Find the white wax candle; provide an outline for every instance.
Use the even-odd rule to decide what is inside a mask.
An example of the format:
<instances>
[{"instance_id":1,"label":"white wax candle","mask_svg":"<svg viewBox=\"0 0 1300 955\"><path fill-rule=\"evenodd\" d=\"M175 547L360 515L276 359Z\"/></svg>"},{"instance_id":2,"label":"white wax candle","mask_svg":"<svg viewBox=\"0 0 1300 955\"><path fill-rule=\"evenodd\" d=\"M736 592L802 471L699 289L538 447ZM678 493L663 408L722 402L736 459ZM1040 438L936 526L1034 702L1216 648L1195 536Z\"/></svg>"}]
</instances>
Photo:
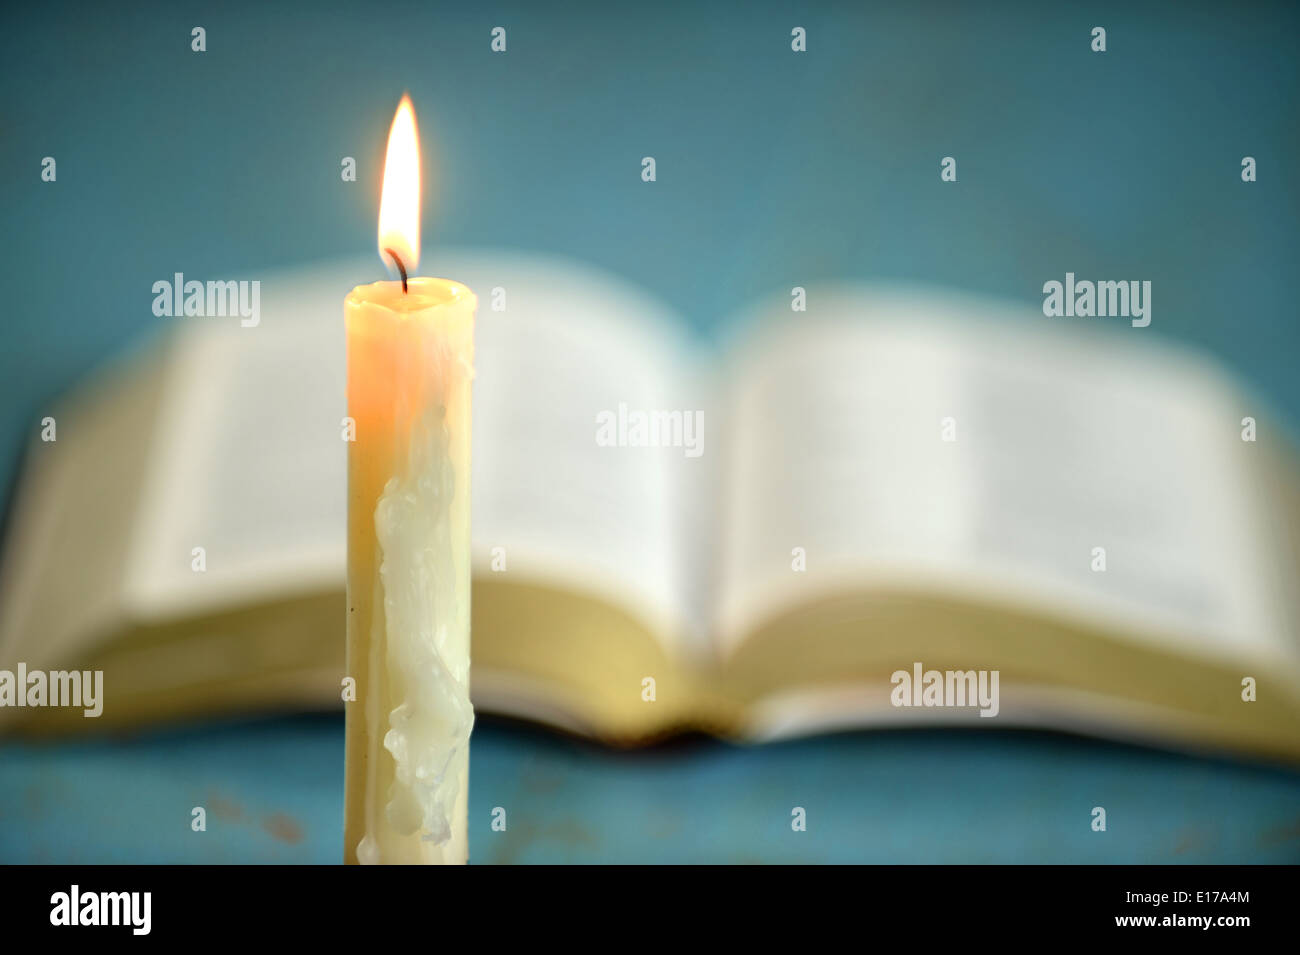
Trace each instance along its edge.
<instances>
[{"instance_id":1,"label":"white wax candle","mask_svg":"<svg viewBox=\"0 0 1300 955\"><path fill-rule=\"evenodd\" d=\"M348 508L347 667L357 695L347 705L345 769L345 861L365 863L463 863L467 861L468 744L473 718L469 695L470 637L470 445L475 297L465 286L447 280L406 277L419 260L420 161L415 116L409 97L402 98L390 130L379 218L379 252L400 270L402 279L354 288L345 302L348 406L356 433L349 447Z\"/></svg>"},{"instance_id":2,"label":"white wax candle","mask_svg":"<svg viewBox=\"0 0 1300 955\"><path fill-rule=\"evenodd\" d=\"M346 301L348 408L357 430L349 452L347 670L356 683L356 700L347 704L345 859L363 863L465 862L467 858L468 741L473 718L469 697L470 599L469 540L470 419L475 297L465 286L441 279L413 278L406 293L396 281L355 288Z\"/></svg>"}]
</instances>

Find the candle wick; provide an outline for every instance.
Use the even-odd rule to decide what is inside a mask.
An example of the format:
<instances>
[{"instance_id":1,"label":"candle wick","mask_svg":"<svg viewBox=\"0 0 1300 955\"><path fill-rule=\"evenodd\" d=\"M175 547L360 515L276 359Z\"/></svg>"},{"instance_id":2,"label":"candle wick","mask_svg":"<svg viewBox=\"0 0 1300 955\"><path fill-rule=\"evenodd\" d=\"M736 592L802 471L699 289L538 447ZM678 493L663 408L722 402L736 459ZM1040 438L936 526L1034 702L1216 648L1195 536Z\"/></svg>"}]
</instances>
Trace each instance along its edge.
<instances>
[{"instance_id":1,"label":"candle wick","mask_svg":"<svg viewBox=\"0 0 1300 955\"><path fill-rule=\"evenodd\" d=\"M403 293L408 293L408 287L407 271L399 256L390 248L385 248L384 252L392 257L401 276L402 286Z\"/></svg>"}]
</instances>

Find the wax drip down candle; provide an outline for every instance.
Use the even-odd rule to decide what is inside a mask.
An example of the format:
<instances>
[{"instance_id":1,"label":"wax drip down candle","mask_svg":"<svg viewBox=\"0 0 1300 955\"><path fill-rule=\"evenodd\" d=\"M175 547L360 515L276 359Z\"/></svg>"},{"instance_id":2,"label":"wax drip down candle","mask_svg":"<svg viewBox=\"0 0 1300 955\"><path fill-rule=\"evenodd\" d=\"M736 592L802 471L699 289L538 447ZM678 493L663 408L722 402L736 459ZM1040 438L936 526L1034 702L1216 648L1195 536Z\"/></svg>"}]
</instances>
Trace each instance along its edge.
<instances>
[{"instance_id":1,"label":"wax drip down candle","mask_svg":"<svg viewBox=\"0 0 1300 955\"><path fill-rule=\"evenodd\" d=\"M380 204L379 251L401 277L354 288L345 301L348 413L355 431L348 455L347 673L356 692L346 704L344 862L366 864L455 864L467 862L468 748L474 718L469 696L470 637L469 496L475 295L453 280L411 277L419 258L420 161L415 116L409 97L403 97L390 131Z\"/></svg>"}]
</instances>

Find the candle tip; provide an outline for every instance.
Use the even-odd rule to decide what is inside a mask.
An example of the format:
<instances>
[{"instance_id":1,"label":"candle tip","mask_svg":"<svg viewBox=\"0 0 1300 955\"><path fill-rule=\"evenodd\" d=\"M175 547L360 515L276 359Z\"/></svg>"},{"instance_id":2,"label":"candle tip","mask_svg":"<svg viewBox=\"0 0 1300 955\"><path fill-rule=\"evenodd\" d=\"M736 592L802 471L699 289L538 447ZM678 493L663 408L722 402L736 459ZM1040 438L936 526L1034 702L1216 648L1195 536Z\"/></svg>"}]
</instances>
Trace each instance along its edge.
<instances>
[{"instance_id":1,"label":"candle tip","mask_svg":"<svg viewBox=\"0 0 1300 955\"><path fill-rule=\"evenodd\" d=\"M394 261L401 276L402 288L403 293L408 293L408 281L406 269L401 259L393 249L389 248L383 249Z\"/></svg>"}]
</instances>

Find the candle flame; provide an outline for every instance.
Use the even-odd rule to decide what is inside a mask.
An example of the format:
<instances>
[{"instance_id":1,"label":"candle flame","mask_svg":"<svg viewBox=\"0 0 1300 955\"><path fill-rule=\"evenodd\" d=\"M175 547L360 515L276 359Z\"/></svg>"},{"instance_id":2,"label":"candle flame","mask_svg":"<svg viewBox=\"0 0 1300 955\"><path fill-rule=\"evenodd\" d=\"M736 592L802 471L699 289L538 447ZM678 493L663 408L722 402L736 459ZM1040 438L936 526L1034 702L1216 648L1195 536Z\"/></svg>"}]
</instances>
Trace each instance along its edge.
<instances>
[{"instance_id":1,"label":"candle flame","mask_svg":"<svg viewBox=\"0 0 1300 955\"><path fill-rule=\"evenodd\" d=\"M383 177L378 225L378 246L381 257L390 268L394 268L393 252L400 258L407 273L414 274L420 252L420 157L415 113L408 93L399 104L389 133Z\"/></svg>"}]
</instances>

